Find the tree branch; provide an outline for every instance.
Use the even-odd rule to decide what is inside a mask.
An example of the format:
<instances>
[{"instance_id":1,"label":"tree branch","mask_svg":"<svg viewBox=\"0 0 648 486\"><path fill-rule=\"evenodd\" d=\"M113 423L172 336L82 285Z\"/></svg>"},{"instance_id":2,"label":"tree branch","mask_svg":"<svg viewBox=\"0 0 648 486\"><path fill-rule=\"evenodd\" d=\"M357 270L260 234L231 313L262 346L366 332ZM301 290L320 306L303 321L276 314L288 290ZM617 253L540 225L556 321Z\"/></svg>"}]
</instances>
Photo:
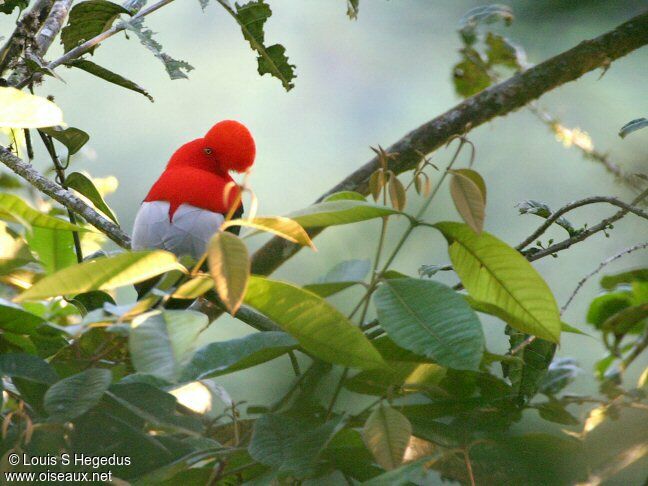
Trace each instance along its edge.
<instances>
[{"instance_id":1,"label":"tree branch","mask_svg":"<svg viewBox=\"0 0 648 486\"><path fill-rule=\"evenodd\" d=\"M120 246L127 249L130 249L130 237L122 231L120 227L102 216L78 197L45 177L35 170L31 165L24 162L4 147L0 147L0 161L39 190L72 211L83 217L87 222L99 230Z\"/></svg>"},{"instance_id":2,"label":"tree branch","mask_svg":"<svg viewBox=\"0 0 648 486\"><path fill-rule=\"evenodd\" d=\"M72 3L72 0L56 0L52 6L52 7L47 18L36 37L37 55L42 56L45 54L60 31L66 19Z\"/></svg>"},{"instance_id":3,"label":"tree branch","mask_svg":"<svg viewBox=\"0 0 648 486\"><path fill-rule=\"evenodd\" d=\"M582 42L573 48L489 88L462 102L447 112L415 129L386 150L391 153L399 153L396 161L390 161L390 169L397 174L414 168L424 154L428 154L445 144L455 136L460 135L499 116L504 116L538 98L544 94L593 70L605 66L648 43L648 12L644 12L602 36ZM299 246L275 237L258 250L253 256L252 269L254 273L268 275L300 250ZM378 156L374 158L321 196L318 201L335 192L348 189L368 195L368 179L379 166ZM322 228L309 231L311 238L322 232Z\"/></svg>"},{"instance_id":4,"label":"tree branch","mask_svg":"<svg viewBox=\"0 0 648 486\"><path fill-rule=\"evenodd\" d=\"M516 249L521 250L535 241L556 221L563 215L572 210L586 205L603 202L611 204L621 208L638 216L648 220L648 214L640 209L631 205L625 203L614 197L594 196L570 203L551 214L541 226L532 234L517 246Z\"/></svg>"}]
</instances>

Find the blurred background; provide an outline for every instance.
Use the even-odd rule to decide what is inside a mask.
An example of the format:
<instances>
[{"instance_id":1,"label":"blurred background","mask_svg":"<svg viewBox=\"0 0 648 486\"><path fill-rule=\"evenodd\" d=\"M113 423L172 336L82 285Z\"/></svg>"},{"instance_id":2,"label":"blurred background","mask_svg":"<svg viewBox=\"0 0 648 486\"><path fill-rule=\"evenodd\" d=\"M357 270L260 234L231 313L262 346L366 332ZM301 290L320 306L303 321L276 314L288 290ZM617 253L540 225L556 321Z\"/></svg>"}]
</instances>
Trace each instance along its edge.
<instances>
[{"instance_id":1,"label":"blurred background","mask_svg":"<svg viewBox=\"0 0 648 486\"><path fill-rule=\"evenodd\" d=\"M266 25L266 41L284 45L291 62L297 66L295 88L287 94L276 79L257 75L255 57L233 19L214 1L202 13L197 0L174 2L145 20L168 53L195 66L188 80L169 81L162 65L134 38L117 35L96 51L94 61L146 87L156 101L108 84L81 71L58 69L65 83L49 78L38 94L53 94L68 124L86 130L92 137L85 151L72 162L76 170L88 170L94 177L112 175L119 179L119 190L107 198L127 231L131 230L136 209L174 150L183 143L203 135L216 121L232 117L247 124L256 138L258 156L251 183L260 201L260 214L277 216L304 207L374 155L369 146L389 146L408 132L460 102L452 86L451 69L459 58L458 21L468 9L488 2L448 0L361 0L358 20L347 19L345 0L270 0L273 15ZM489 186L486 229L514 246L542 222L536 216L520 216L514 204L529 199L544 201L555 209L573 200L595 195L614 195L629 201L633 196L598 164L583 159L578 149L565 147L527 110L521 110L472 131L469 136L477 148L476 166ZM616 133L628 120L648 115L645 81L648 52L645 48L613 63L603 78L598 70L543 97L539 103L569 127L578 127L591 135L596 148L629 173L647 169L648 131L640 131L622 140ZM645 1L606 1L510 0L516 19L511 27L493 27L527 50L529 63L538 63L582 41L608 31L645 8ZM601 234L553 258L545 258L536 264L562 305L579 280L607 257L647 238L646 225L628 216L606 238ZM373 256L380 226L375 222L331 229L315 240L319 252L303 251L277 271L274 277L302 283L312 282L341 260ZM237 401L281 393L293 375L286 357L264 369L223 377L222 382ZM395 263L395 269L414 276L421 265L447 263L446 242L432 230L419 229ZM577 393L595 393L592 365L604 355L596 339L570 334L564 336L558 355L576 357L585 371L570 389ZM564 316L567 322L586 331L585 316L587 305L599 290L597 277L588 282ZM231 319L220 319L206 333L205 340L237 337L251 330ZM568 215L574 225L595 224L615 209L596 204ZM459 219L445 189L426 215L429 220ZM484 318L490 351L497 352L507 349L502 324ZM646 263L646 253L638 252L607 267L609 273ZM349 308L359 295L350 290L333 300L343 309ZM443 167L450 155L442 149L432 155L432 161ZM636 362L626 377L632 383L647 363ZM263 243L263 236L248 239L253 250ZM559 227L548 235L561 240L567 235ZM403 228L390 224L392 243ZM409 207L413 212L420 201L410 197ZM58 45L49 55L61 53ZM129 289L122 298L133 298Z\"/></svg>"}]
</instances>

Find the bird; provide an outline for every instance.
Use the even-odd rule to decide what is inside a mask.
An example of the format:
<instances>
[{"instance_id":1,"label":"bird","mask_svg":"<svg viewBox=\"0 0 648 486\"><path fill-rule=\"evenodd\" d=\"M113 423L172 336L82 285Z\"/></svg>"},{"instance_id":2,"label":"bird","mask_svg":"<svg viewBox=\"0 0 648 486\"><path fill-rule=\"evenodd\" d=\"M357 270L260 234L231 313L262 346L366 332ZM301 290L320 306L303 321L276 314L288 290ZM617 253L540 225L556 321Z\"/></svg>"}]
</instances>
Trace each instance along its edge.
<instances>
[{"instance_id":1,"label":"bird","mask_svg":"<svg viewBox=\"0 0 648 486\"><path fill-rule=\"evenodd\" d=\"M232 207L237 204L232 217L240 217L244 210L239 196L240 187L235 184L230 172L247 172L252 166L256 156L256 147L254 139L246 126L236 120L224 120L217 123L202 137L184 144L173 153L164 171L151 188L141 205L135 217L131 246L133 250L160 249L169 251L180 257L188 255L198 262L206 251L209 240L219 229ZM237 234L241 227L234 226L227 229Z\"/></svg>"}]
</instances>

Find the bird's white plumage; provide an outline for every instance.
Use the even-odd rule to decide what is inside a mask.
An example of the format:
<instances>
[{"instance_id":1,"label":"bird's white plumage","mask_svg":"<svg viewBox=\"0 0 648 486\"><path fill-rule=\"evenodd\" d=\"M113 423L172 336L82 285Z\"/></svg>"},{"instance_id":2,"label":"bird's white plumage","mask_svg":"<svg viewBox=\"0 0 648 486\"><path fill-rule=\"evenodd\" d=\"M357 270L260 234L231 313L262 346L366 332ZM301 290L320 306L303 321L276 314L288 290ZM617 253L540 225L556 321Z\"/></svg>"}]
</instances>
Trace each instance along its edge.
<instances>
[{"instance_id":1,"label":"bird's white plumage","mask_svg":"<svg viewBox=\"0 0 648 486\"><path fill-rule=\"evenodd\" d=\"M179 205L170 221L169 216L169 203L165 201L150 201L142 204L136 216L133 231L132 248L136 250L157 248L169 251L179 256L189 255L197 260L205 253L208 241L218 230L224 221L224 215L186 204Z\"/></svg>"}]
</instances>

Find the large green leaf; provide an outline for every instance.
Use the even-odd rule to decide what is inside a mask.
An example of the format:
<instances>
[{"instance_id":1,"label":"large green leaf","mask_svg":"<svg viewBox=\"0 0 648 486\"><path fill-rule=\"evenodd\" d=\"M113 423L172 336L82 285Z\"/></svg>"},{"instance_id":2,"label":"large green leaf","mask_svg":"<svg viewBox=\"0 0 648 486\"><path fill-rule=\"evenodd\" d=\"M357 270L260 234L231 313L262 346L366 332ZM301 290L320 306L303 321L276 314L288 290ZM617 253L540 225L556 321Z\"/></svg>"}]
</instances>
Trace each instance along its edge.
<instances>
[{"instance_id":1,"label":"large green leaf","mask_svg":"<svg viewBox=\"0 0 648 486\"><path fill-rule=\"evenodd\" d=\"M15 353L4 353L0 355L0 376L6 376L26 379L37 383L50 384L57 381L58 377L55 371L47 362L40 358L29 354Z\"/></svg>"},{"instance_id":2,"label":"large green leaf","mask_svg":"<svg viewBox=\"0 0 648 486\"><path fill-rule=\"evenodd\" d=\"M111 383L112 377L110 370L98 368L92 368L68 377L56 383L49 388L44 397L44 408L49 415L51 421L62 422L69 421L80 416L99 403L103 395L108 389Z\"/></svg>"},{"instance_id":3,"label":"large green leaf","mask_svg":"<svg viewBox=\"0 0 648 486\"><path fill-rule=\"evenodd\" d=\"M258 71L260 75L268 73L280 80L284 88L288 91L294 87L292 81L295 77L294 70L295 66L290 64L285 54L285 49L281 44L276 44L266 47L265 42L264 25L272 13L269 5L262 0L253 0L243 5L235 4L236 10L232 8L227 0L217 0L238 23L241 28L244 38L249 42L252 49L258 53Z\"/></svg>"},{"instance_id":4,"label":"large green leaf","mask_svg":"<svg viewBox=\"0 0 648 486\"><path fill-rule=\"evenodd\" d=\"M134 82L87 59L76 59L66 63L66 65L80 69L86 72L118 86L140 93L147 97L150 101L154 101L153 98L146 89Z\"/></svg>"},{"instance_id":5,"label":"large green leaf","mask_svg":"<svg viewBox=\"0 0 648 486\"><path fill-rule=\"evenodd\" d=\"M16 305L10 302L0 300L0 329L9 332L21 334L32 334L41 326L47 322L41 317L31 313Z\"/></svg>"},{"instance_id":6,"label":"large green leaf","mask_svg":"<svg viewBox=\"0 0 648 486\"><path fill-rule=\"evenodd\" d=\"M19 197L12 194L4 193L0 193L0 217L6 218L15 221L33 226L56 230L79 231L91 231L89 230L43 213L31 207Z\"/></svg>"},{"instance_id":7,"label":"large green leaf","mask_svg":"<svg viewBox=\"0 0 648 486\"><path fill-rule=\"evenodd\" d=\"M160 250L153 251L132 251L109 257L102 257L87 261L61 270L40 280L30 288L15 298L15 301L36 300L65 295L76 294L96 290L107 290L139 282L171 270L183 269L173 254Z\"/></svg>"},{"instance_id":8,"label":"large green leaf","mask_svg":"<svg viewBox=\"0 0 648 486\"><path fill-rule=\"evenodd\" d=\"M323 227L346 224L378 218L395 214L404 214L399 211L388 207L375 205L365 201L353 200L337 200L326 202L318 203L298 211L289 214L288 217L296 221L304 228L317 227Z\"/></svg>"},{"instance_id":9,"label":"large green leaf","mask_svg":"<svg viewBox=\"0 0 648 486\"><path fill-rule=\"evenodd\" d=\"M378 464L386 470L391 470L397 467L402 463L403 457L412 433L412 427L407 417L388 405L380 405L375 408L365 423L363 431L363 438L368 448L372 453Z\"/></svg>"},{"instance_id":10,"label":"large green leaf","mask_svg":"<svg viewBox=\"0 0 648 486\"><path fill-rule=\"evenodd\" d=\"M109 29L120 14L131 14L128 10L118 4L105 0L87 0L77 4L70 10L68 24L61 30L61 42L64 47L64 51L67 52L88 40L89 40ZM93 46L89 51L91 54L97 46Z\"/></svg>"},{"instance_id":11,"label":"large green leaf","mask_svg":"<svg viewBox=\"0 0 648 486\"><path fill-rule=\"evenodd\" d=\"M59 107L45 98L37 96L31 94L12 87L0 87L0 127L11 128L38 128L63 124L63 117L62 112Z\"/></svg>"},{"instance_id":12,"label":"large green leaf","mask_svg":"<svg viewBox=\"0 0 648 486\"><path fill-rule=\"evenodd\" d=\"M484 338L481 324L476 314L459 294L450 288L436 281L406 278L386 280L373 296L381 326L395 343L406 349L431 358L441 365L457 369L476 370L480 363L484 347Z\"/></svg>"},{"instance_id":13,"label":"large green leaf","mask_svg":"<svg viewBox=\"0 0 648 486\"><path fill-rule=\"evenodd\" d=\"M386 365L379 353L361 331L342 314L325 300L315 294L290 284L252 276L244 302L264 314L297 339L305 350L328 362L364 369L382 368Z\"/></svg>"},{"instance_id":14,"label":"large green leaf","mask_svg":"<svg viewBox=\"0 0 648 486\"><path fill-rule=\"evenodd\" d=\"M219 297L230 313L234 315L242 303L248 284L250 272L250 259L246 246L240 238L232 233L224 231L219 231L210 239L207 250L209 270L214 281L214 285Z\"/></svg>"},{"instance_id":15,"label":"large green leaf","mask_svg":"<svg viewBox=\"0 0 648 486\"><path fill-rule=\"evenodd\" d=\"M66 182L67 186L75 190L90 200L95 207L111 219L113 222L118 223L117 218L104 200L100 193L95 186L91 179L79 172L73 172L66 177Z\"/></svg>"},{"instance_id":16,"label":"large green leaf","mask_svg":"<svg viewBox=\"0 0 648 486\"><path fill-rule=\"evenodd\" d=\"M129 347L132 361L136 370L141 373L146 373L173 382L179 377L183 366L189 358L194 349L196 340L201 331L205 329L209 323L207 317L202 313L188 311L154 311L140 317L133 322L133 327L129 335Z\"/></svg>"},{"instance_id":17,"label":"large green leaf","mask_svg":"<svg viewBox=\"0 0 648 486\"><path fill-rule=\"evenodd\" d=\"M499 307L513 319L510 325L521 331L555 342L560 342L561 322L557 305L549 287L538 273L521 254L500 240L485 232L478 235L465 224L450 222L443 222L435 225L445 236L449 245L449 254L455 270L471 296L476 300L482 303Z\"/></svg>"},{"instance_id":18,"label":"large green leaf","mask_svg":"<svg viewBox=\"0 0 648 486\"><path fill-rule=\"evenodd\" d=\"M26 238L30 248L38 255L38 258L46 272L50 274L69 266L74 265L77 261L74 245L73 235L70 231L54 230L43 228L35 227L31 233Z\"/></svg>"},{"instance_id":19,"label":"large green leaf","mask_svg":"<svg viewBox=\"0 0 648 486\"><path fill-rule=\"evenodd\" d=\"M227 341L210 343L196 351L182 373L181 382L197 380L222 375L254 366L272 360L295 348L298 344L296 340L286 333L269 331L251 334L242 338Z\"/></svg>"},{"instance_id":20,"label":"large green leaf","mask_svg":"<svg viewBox=\"0 0 648 486\"><path fill-rule=\"evenodd\" d=\"M323 277L313 284L307 284L304 288L321 296L324 297L334 294L349 287L363 282L371 267L371 263L369 259L358 259L354 260L349 260L341 262L334 267Z\"/></svg>"},{"instance_id":21,"label":"large green leaf","mask_svg":"<svg viewBox=\"0 0 648 486\"><path fill-rule=\"evenodd\" d=\"M256 461L270 466L282 473L303 477L311 474L322 451L342 425L341 417L317 426L285 416L268 414L263 416L256 421L252 438L248 449L250 454Z\"/></svg>"}]
</instances>

